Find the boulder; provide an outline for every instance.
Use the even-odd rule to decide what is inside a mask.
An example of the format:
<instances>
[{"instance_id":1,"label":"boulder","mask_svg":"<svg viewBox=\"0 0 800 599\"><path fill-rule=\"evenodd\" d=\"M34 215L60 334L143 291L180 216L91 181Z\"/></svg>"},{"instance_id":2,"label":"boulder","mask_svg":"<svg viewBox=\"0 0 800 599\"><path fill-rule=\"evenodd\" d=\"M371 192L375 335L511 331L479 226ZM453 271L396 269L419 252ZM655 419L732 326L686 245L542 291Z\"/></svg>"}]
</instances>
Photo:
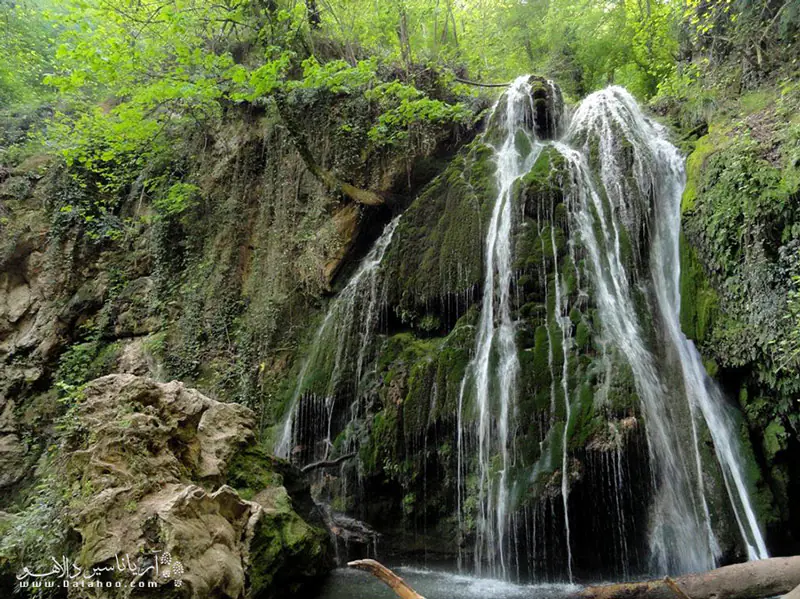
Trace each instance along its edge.
<instances>
[{"instance_id":1,"label":"boulder","mask_svg":"<svg viewBox=\"0 0 800 599\"><path fill-rule=\"evenodd\" d=\"M274 459L249 449L254 446L254 413L242 404L218 402L178 382L162 383L128 374L114 374L90 382L62 423L65 430L55 460L56 493L68 498L64 524L81 539L75 560L84 571L109 569L104 578L123 585L104 590L104 597L122 598L152 596L234 599L274 596L281 591L298 590L325 572L330 565L328 535L316 514L301 514L306 497L295 499L283 485L285 477ZM256 456L248 467L259 474L253 488L241 493L226 482L242 487L239 460L240 455ZM69 588L70 598L96 597L96 589L78 586ZM118 566L133 563L134 573ZM130 587L130 582L142 583L146 588ZM275 572L290 563L285 572Z\"/></svg>"}]
</instances>

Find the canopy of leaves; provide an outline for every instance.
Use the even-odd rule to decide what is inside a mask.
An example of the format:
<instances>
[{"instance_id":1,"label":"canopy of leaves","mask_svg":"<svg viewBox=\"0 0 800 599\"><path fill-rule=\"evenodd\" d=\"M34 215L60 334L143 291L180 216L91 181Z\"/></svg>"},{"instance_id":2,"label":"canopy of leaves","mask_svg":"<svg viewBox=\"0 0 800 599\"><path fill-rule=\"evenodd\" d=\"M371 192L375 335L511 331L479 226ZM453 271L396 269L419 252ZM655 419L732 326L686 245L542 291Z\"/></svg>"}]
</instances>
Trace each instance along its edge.
<instances>
[{"instance_id":1,"label":"canopy of leaves","mask_svg":"<svg viewBox=\"0 0 800 599\"><path fill-rule=\"evenodd\" d=\"M45 3L35 0L0 0L0 109L23 102L32 102L41 98L45 91L41 85L43 77L51 63L56 32L52 20L48 19L44 11Z\"/></svg>"},{"instance_id":2,"label":"canopy of leaves","mask_svg":"<svg viewBox=\"0 0 800 599\"><path fill-rule=\"evenodd\" d=\"M697 96L704 86L697 83L712 55L739 54L757 66L765 63L765 51L796 42L800 13L796 2L772 0L756 4L741 0L585 0L481 0L473 3L450 0L125 0L0 0L0 23L5 30L0 42L0 107L44 97L43 89L54 91L56 114L47 134L48 144L62 152L68 164L77 164L93 175L100 190L117 191L146 163L169 151L171 139L181 138L187 127L203 127L237 104L271 104L298 92L320 90L333 94L360 94L382 110L369 129L369 140L378 148L405 143L410 128L420 123L463 123L474 117L461 100L481 92L457 81L505 82L522 73L533 72L553 76L573 99L611 83L624 85L644 100L664 93L675 98ZM426 77L445 83L451 93L434 97L426 91Z\"/></svg>"}]
</instances>

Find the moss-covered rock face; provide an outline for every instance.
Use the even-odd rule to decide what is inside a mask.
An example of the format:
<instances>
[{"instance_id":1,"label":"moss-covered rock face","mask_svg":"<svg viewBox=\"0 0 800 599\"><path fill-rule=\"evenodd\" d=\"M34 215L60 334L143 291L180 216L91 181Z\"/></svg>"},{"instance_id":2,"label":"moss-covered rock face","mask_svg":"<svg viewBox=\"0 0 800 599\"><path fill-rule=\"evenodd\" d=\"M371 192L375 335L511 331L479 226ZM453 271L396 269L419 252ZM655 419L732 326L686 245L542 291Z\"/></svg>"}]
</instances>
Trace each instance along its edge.
<instances>
[{"instance_id":1,"label":"moss-covered rock face","mask_svg":"<svg viewBox=\"0 0 800 599\"><path fill-rule=\"evenodd\" d=\"M421 553L452 557L471 551L479 507L474 450L458 451L475 444L471 431L479 413L464 385L475 344L483 277L484 230L496 195L493 154L484 136L466 148L403 214L383 263L382 281L388 288L385 311L389 314L377 354L373 386L361 395L348 396L352 406L344 423L333 417L301 415L310 427L317 417L334 425L333 457L358 452L337 474L318 478L314 492L338 510L345 511L374 525L382 535L381 551L406 555ZM608 530L619 547L629 543L633 553L644 554L642 539L634 536L634 522L642 520L649 491L641 427L638 423L638 399L631 372L623 356L600 343L600 326L583 265L569 244L571 222L565 191L571 179L563 156L548 145L515 188L513 317L517 325L520 370L514 424L515 461L509 476L519 536L532 534L528 527L538 523L542 542L558 547L548 558L519 567L533 569L541 576L560 576L559 555L563 548L562 524L542 525L564 519L561 507L562 451L567 446L569 486L576 489L576 497L598 493L609 502L625 502L621 533L614 526ZM610 477L612 467L642 471L641 484L631 485L625 498L606 497L615 487L594 488L601 482L587 471L601 463ZM620 555L593 561L599 570L622 562ZM586 531L604 524L605 514L586 518ZM566 399L571 403L571 420L566 423ZM556 285L563 304L556 306Z\"/></svg>"},{"instance_id":2,"label":"moss-covered rock face","mask_svg":"<svg viewBox=\"0 0 800 599\"><path fill-rule=\"evenodd\" d=\"M388 296L371 387L348 396L346 419L324 418L333 457L354 454L337 474L318 478L314 491L338 510L347 511L375 525L384 534L383 551L407 554L422 551L464 558L474 545L482 504L476 453L478 411L468 383L482 294L485 228L495 194L492 152L492 121L502 117L492 116L486 135L469 145L404 213L382 267ZM588 572L610 572L624 563L620 576L647 569L648 546L641 531L653 493L648 448L636 380L624 347L616 348L604 333L587 254L576 229L575 176L558 146L546 145L514 189L512 308L519 362L518 389L512 421L513 461L502 475L508 479L516 538L536 538L550 549L521 567L550 577L564 574L552 564L565 564L563 488L569 489L569 505L580 524L572 529L577 563ZM591 176L599 176L604 160L612 160L621 178L598 186L597 209L613 218L622 263L632 282L631 305L641 340L654 359L653 368L668 395L670 417L688 429L691 416L678 359L657 314L658 299L650 274L654 190L634 174L650 171L650 155L610 121L611 136L589 129L575 143L583 150ZM717 326L720 295L706 278L699 254L683 239L681 256L683 328L696 340L707 340ZM726 560L740 559L741 544L709 432L700 426L698 449L711 519ZM758 467L748 462L746 477L761 520L769 521L770 492L759 480ZM773 454L782 451L786 429L774 425L768 441ZM608 505L606 511L583 515L582 504L593 500ZM581 531L603 530L612 552ZM502 468L499 457L490 463L488 477L498 481ZM753 455L743 434L743 456ZM601 147L600 138L613 140L612 147ZM707 369L714 376L715 362L707 361Z\"/></svg>"},{"instance_id":3,"label":"moss-covered rock face","mask_svg":"<svg viewBox=\"0 0 800 599\"><path fill-rule=\"evenodd\" d=\"M708 127L708 132L697 140L687 162L687 183L682 203L685 241L682 245L682 323L685 332L700 346L707 367L741 403L745 416L742 433L746 443L749 436L767 478L765 482L778 501L772 503L765 497L756 502L762 521L768 524L776 547L800 533L800 521L789 507L800 501L800 489L790 481L798 479L797 460L792 457L800 446L800 420L796 398L800 388L796 358L797 339L796 278L800 271L800 217L797 200L800 189L800 123L796 114L800 103L800 88L792 83L781 91L764 90L743 96L717 112ZM759 467L754 462L749 469L756 473Z\"/></svg>"},{"instance_id":4,"label":"moss-covered rock face","mask_svg":"<svg viewBox=\"0 0 800 599\"><path fill-rule=\"evenodd\" d=\"M418 328L424 325L425 316L430 312L443 318L451 324L462 315L477 295L482 279L483 224L488 220L491 213L491 200L495 194L493 150L481 140L477 140L456 156L447 168L411 205L403 215L393 242L385 259L389 303L403 322Z\"/></svg>"},{"instance_id":5,"label":"moss-covered rock face","mask_svg":"<svg viewBox=\"0 0 800 599\"><path fill-rule=\"evenodd\" d=\"M534 75L527 80L531 87L532 111L532 119L533 129L538 139L548 140L557 138L561 132L562 116L564 111L563 100L560 88L551 81L539 76Z\"/></svg>"},{"instance_id":6,"label":"moss-covered rock face","mask_svg":"<svg viewBox=\"0 0 800 599\"><path fill-rule=\"evenodd\" d=\"M297 485L301 476L253 446L254 413L242 405L217 402L177 382L161 384L131 375L111 375L93 381L71 399L73 404L59 423L60 438L36 473L45 485L31 507L9 516L12 527L29 527L25 535L56 533L39 547L66 552L83 569L113 566L127 554L143 568L157 556L161 569L160 575L147 575L141 580L158 582L151 594L167 593L171 597L274 597L299 590L326 572L331 565L328 536L305 485ZM48 554L27 548L24 538L4 535L0 549L7 571L49 562ZM143 592L124 584L106 593L108 597L146 596ZM113 570L108 579L125 583L128 573ZM69 597L91 597L91 589L72 589ZM51 522L42 521L42 506L49 506Z\"/></svg>"},{"instance_id":7,"label":"moss-covered rock face","mask_svg":"<svg viewBox=\"0 0 800 599\"><path fill-rule=\"evenodd\" d=\"M311 331L324 310L326 297L342 284L393 212L406 208L419 189L443 170L449 156L474 135L464 126L419 124L400 149L372 144L366 134L381 107L362 98L321 90L299 90L287 98L280 114L271 106L230 106L224 118L205 130L192 130L155 160L149 160L116 192L104 191L91 173L51 157L16 152L13 164L0 164L0 511L3 515L1 563L24 542L42 555L84 552L79 514L64 518L70 500L61 494L39 494L39 485L67 466L48 452L63 439L56 425L76 417L70 407L90 380L117 372L163 380L179 379L209 395L249 406L257 412L246 446L283 415ZM224 472L205 480L193 468L198 430L178 425L173 448L138 446L127 456L115 454L113 464L146 484L172 484L176 495L194 485L184 508L232 514L216 521L231 552L242 557L230 569L225 593L235 595L236 588L268 598L274 589L293 588L327 568L321 523L312 521L313 502L300 477L260 453L238 452L228 481ZM321 184L298 147L305 141L317 166L344 181L384 196L386 206L363 206ZM142 502L155 491L137 487L123 491L110 512L97 517L106 524L153 515ZM248 561L235 541L259 505L262 513L253 547L259 558ZM443 100L451 92L431 74L416 83ZM114 434L129 438L128 415L115 416ZM138 468L163 459L169 470L167 483L158 468ZM434 318L422 319L420 327L431 332L441 327ZM260 497L264 488L287 488L288 494ZM83 501L100 492L99 486L82 488ZM47 462L47 467L34 477L35 466ZM217 493L225 482L236 490ZM63 480L73 486L76 471ZM478 113L486 102L472 103ZM85 559L96 559L88 548Z\"/></svg>"}]
</instances>

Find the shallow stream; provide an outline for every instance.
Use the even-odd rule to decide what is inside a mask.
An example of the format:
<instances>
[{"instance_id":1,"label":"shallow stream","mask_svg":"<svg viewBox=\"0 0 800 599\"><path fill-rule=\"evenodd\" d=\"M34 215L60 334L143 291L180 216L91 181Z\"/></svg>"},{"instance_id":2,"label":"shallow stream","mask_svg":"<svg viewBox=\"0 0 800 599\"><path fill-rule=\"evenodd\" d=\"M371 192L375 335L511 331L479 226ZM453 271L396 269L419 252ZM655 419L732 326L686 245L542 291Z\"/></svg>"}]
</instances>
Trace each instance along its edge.
<instances>
[{"instance_id":1,"label":"shallow stream","mask_svg":"<svg viewBox=\"0 0 800 599\"><path fill-rule=\"evenodd\" d=\"M392 569L426 599L562 599L578 589L578 585L553 584L519 585L499 580L484 578L414 567L398 567ZM337 569L332 574L316 599L396 599L396 595L384 584L366 572L347 569Z\"/></svg>"}]
</instances>

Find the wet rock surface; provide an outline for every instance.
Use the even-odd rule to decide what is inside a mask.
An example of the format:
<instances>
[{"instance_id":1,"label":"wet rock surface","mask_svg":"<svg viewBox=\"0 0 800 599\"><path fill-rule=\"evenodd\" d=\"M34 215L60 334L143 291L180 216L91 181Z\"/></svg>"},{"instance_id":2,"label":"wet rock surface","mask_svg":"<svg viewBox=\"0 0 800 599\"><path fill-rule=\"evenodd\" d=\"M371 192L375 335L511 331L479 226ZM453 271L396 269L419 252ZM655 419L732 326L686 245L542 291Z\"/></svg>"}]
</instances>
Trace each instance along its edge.
<instances>
[{"instance_id":1,"label":"wet rock surface","mask_svg":"<svg viewBox=\"0 0 800 599\"><path fill-rule=\"evenodd\" d=\"M261 474L260 484L243 495L226 482L238 481L233 460L243 447L254 443L253 412L244 406L214 400L178 382L160 383L144 378L124 374L104 376L87 385L63 424L65 430L51 467L50 480L56 492L66 500L62 522L76 540L75 559L83 569L113 567L123 555L130 555L144 568L149 556L169 554L172 564L163 564L159 588L150 590L154 597L164 592L176 597L215 597L236 599L248 596L270 597L285 590L297 590L325 572L330 565L327 531L319 525L320 519L300 498L298 504L283 484L280 468L272 460L254 460L248 468ZM123 582L123 589L114 589L108 597L146 596L125 586L126 571L112 577ZM295 493L307 493L288 472L289 485ZM70 597L95 596L85 589L70 589ZM144 581L153 580L153 572L142 576Z\"/></svg>"}]
</instances>

